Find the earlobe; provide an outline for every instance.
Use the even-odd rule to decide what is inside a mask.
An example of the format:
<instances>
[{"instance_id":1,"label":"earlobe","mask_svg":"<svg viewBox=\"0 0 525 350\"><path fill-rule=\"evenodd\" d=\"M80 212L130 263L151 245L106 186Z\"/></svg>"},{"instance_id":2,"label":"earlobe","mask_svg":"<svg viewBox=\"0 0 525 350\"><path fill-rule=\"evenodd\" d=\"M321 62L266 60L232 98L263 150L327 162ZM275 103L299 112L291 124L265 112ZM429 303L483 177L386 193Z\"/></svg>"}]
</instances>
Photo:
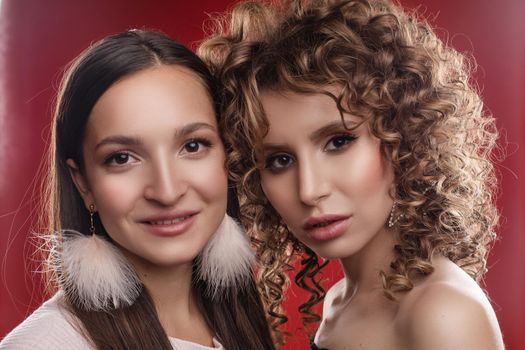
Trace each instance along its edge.
<instances>
[{"instance_id":1,"label":"earlobe","mask_svg":"<svg viewBox=\"0 0 525 350\"><path fill-rule=\"evenodd\" d=\"M86 180L84 175L83 175L75 161L72 159L66 159L66 163L68 167L70 175L76 188L83 199L87 208L89 205L94 203L93 199Z\"/></svg>"}]
</instances>

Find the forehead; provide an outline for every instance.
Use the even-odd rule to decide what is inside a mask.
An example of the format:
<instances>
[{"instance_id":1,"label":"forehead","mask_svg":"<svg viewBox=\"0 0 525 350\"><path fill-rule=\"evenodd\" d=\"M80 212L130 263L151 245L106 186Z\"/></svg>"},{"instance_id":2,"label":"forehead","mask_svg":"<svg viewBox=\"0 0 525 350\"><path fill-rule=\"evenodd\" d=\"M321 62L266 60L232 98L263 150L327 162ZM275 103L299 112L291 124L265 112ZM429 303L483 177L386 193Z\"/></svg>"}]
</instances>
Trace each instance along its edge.
<instances>
[{"instance_id":1,"label":"forehead","mask_svg":"<svg viewBox=\"0 0 525 350\"><path fill-rule=\"evenodd\" d=\"M325 94L319 93L298 93L290 91L264 91L261 95L261 103L262 103L266 114L286 114L289 112L303 112L308 110L313 113L328 109L333 109L337 110L337 106L334 100Z\"/></svg>"},{"instance_id":2,"label":"forehead","mask_svg":"<svg viewBox=\"0 0 525 350\"><path fill-rule=\"evenodd\" d=\"M328 87L330 88L320 89L318 93L309 93L307 94L288 91L281 92L269 91L264 91L261 95L261 102L271 130L275 130L279 129L288 130L300 125L309 128L314 128L327 122L340 121L344 118L347 127L351 128L362 122L363 119L349 113L342 113L338 107L336 100L341 91L339 87Z\"/></svg>"},{"instance_id":3,"label":"forehead","mask_svg":"<svg viewBox=\"0 0 525 350\"><path fill-rule=\"evenodd\" d=\"M177 66L160 65L137 72L113 84L99 99L92 110L87 125L87 133L102 137L117 130L124 130L128 129L138 132L144 131L154 127L177 127L192 122L205 122L216 126L215 114L211 98L200 77L193 72L185 68Z\"/></svg>"}]
</instances>

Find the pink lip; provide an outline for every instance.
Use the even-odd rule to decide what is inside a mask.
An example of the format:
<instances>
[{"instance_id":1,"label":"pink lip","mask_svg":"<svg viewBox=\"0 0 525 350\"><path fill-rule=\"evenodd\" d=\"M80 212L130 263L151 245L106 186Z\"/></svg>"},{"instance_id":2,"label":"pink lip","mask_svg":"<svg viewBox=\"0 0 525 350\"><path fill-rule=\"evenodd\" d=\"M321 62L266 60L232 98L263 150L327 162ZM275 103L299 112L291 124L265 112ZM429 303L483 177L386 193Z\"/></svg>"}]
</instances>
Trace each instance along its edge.
<instances>
[{"instance_id":1,"label":"pink lip","mask_svg":"<svg viewBox=\"0 0 525 350\"><path fill-rule=\"evenodd\" d=\"M335 215L325 215L318 217L312 217L307 219L303 225L303 228L308 236L318 241L325 241L333 239L343 235L346 231L349 225L351 216Z\"/></svg>"},{"instance_id":2,"label":"pink lip","mask_svg":"<svg viewBox=\"0 0 525 350\"><path fill-rule=\"evenodd\" d=\"M199 212L197 211L179 211L174 213L168 214L152 215L140 221L140 224L144 226L148 232L156 236L169 237L180 235L189 230L193 225ZM159 223L163 221L173 221L170 223Z\"/></svg>"}]
</instances>

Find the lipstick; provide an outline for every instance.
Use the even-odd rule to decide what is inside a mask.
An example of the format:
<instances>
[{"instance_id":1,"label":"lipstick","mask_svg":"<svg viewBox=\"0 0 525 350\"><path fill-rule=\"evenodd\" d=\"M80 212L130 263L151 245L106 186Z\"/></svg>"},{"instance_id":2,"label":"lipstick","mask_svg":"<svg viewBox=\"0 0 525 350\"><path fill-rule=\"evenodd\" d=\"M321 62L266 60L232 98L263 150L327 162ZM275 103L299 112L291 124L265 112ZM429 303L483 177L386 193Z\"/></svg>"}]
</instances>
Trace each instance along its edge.
<instances>
[{"instance_id":1,"label":"lipstick","mask_svg":"<svg viewBox=\"0 0 525 350\"><path fill-rule=\"evenodd\" d=\"M326 241L337 238L345 233L349 225L351 216L341 215L325 215L317 217L311 217L306 220L303 226L303 228L307 235L311 238L318 241Z\"/></svg>"},{"instance_id":2,"label":"lipstick","mask_svg":"<svg viewBox=\"0 0 525 350\"><path fill-rule=\"evenodd\" d=\"M180 211L175 213L169 214L154 215L146 218L140 222L146 229L150 233L156 236L167 237L171 237L181 235L190 229L193 225L199 212L195 211Z\"/></svg>"}]
</instances>

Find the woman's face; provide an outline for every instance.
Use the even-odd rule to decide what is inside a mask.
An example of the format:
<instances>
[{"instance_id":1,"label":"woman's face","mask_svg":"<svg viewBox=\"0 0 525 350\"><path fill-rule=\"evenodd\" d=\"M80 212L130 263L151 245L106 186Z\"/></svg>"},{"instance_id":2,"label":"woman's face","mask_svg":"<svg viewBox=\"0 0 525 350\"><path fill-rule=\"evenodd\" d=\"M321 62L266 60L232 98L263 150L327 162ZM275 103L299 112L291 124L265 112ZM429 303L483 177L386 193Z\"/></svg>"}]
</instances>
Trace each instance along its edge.
<instances>
[{"instance_id":1,"label":"woman's face","mask_svg":"<svg viewBox=\"0 0 525 350\"><path fill-rule=\"evenodd\" d=\"M87 122L83 150L85 171L81 173L74 161L68 160L74 179L87 207L94 203L104 227L110 236L132 260L164 266L168 266L191 262L203 248L219 225L225 214L227 195L227 178L224 165L225 156L218 130L211 99L203 84L196 74L182 67L162 65L144 70L122 79L110 87L95 104Z\"/></svg>"},{"instance_id":2,"label":"woman's face","mask_svg":"<svg viewBox=\"0 0 525 350\"><path fill-rule=\"evenodd\" d=\"M324 258L345 258L358 253L384 228L394 201L389 195L393 182L393 171L383 159L380 150L380 141L370 134L367 123L363 123L356 130L346 130L342 122L340 113L332 99L324 94L305 95L301 94L268 92L263 94L262 101L270 125L269 130L263 141L263 167L261 171L261 184L265 195L297 238ZM356 116L344 115L348 128L356 125L362 120Z\"/></svg>"}]
</instances>

